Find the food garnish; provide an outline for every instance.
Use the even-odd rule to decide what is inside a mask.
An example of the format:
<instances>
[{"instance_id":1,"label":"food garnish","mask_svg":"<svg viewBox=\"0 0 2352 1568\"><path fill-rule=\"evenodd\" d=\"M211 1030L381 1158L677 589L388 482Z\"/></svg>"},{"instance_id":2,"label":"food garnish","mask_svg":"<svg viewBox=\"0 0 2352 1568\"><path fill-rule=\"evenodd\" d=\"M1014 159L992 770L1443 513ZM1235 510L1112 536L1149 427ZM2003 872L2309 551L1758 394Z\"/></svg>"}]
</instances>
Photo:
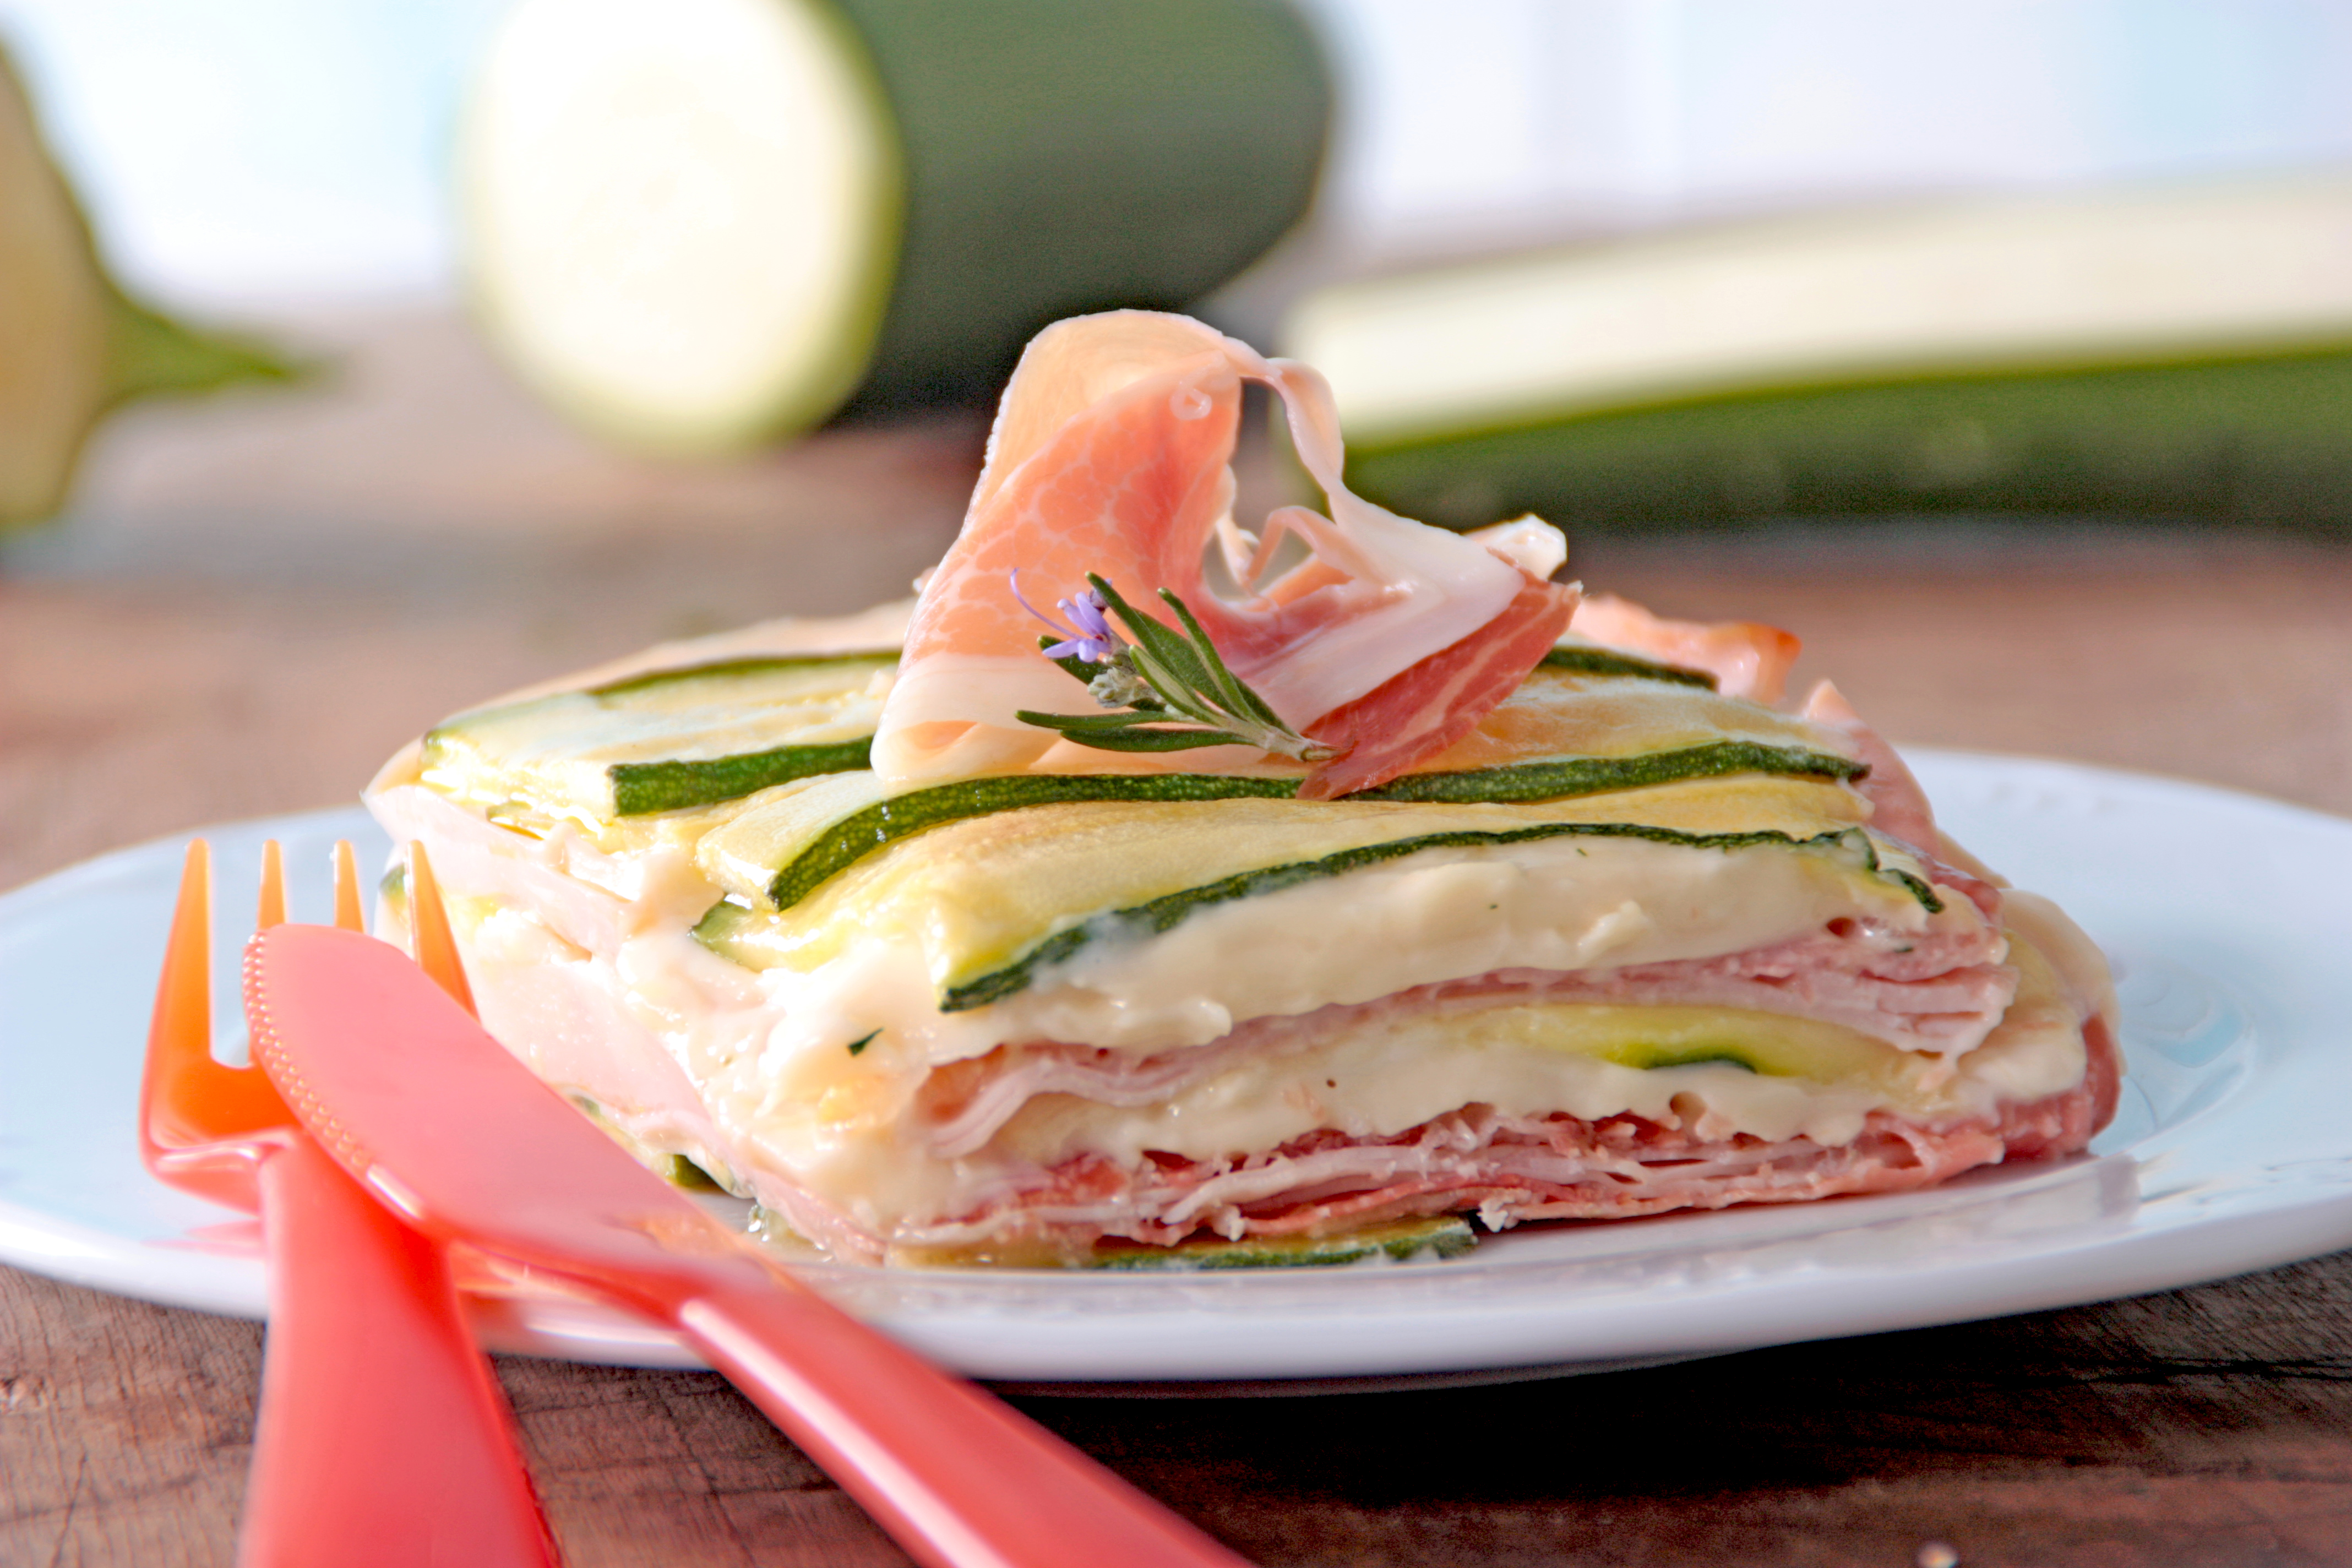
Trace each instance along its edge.
<instances>
[{"instance_id":1,"label":"food garnish","mask_svg":"<svg viewBox=\"0 0 2352 1568\"><path fill-rule=\"evenodd\" d=\"M1135 610L1104 578L1089 573L1087 594L1057 603L1080 626L1059 644L1043 638L1042 653L1084 684L1108 713L1074 715L1017 710L1022 722L1057 731L1076 744L1104 751L1139 752L1237 744L1313 763L1337 757L1338 749L1291 731L1249 685L1234 676L1189 608L1171 590L1160 593L1184 627L1181 635ZM1134 640L1122 640L1104 612L1117 615Z\"/></svg>"},{"instance_id":2,"label":"food garnish","mask_svg":"<svg viewBox=\"0 0 2352 1568\"><path fill-rule=\"evenodd\" d=\"M1314 799L1377 786L1453 743L1511 693L1567 627L1577 590L1538 579L1506 551L1372 507L1348 490L1328 389L1309 368L1265 357L1194 321L1148 312L1120 311L1057 322L1033 342L1008 387L965 526L918 600L900 670L874 739L874 768L890 794L965 778L1073 769L1056 748L1082 734L1150 732L1153 725L1113 722L1068 731L1022 717L1050 712L1066 689L1038 659L1033 611L1009 588L1013 573L1075 605L1099 581L1136 605L1170 592L1246 697L1213 675L1186 637L1169 631L1173 691L1214 700L1198 729L1276 738L1280 754L1301 758L1309 743L1329 748L1301 789ZM1277 509L1255 533L1234 521L1232 468L1244 381L1270 385L1287 408L1295 449L1327 499L1328 516L1299 505ZM1204 575L1208 552L1221 552L1234 592L1221 595ZM1274 570L1286 540L1309 552L1298 565ZM1129 626L1137 646L1159 643ZM1058 643L1097 644L1090 632Z\"/></svg>"}]
</instances>

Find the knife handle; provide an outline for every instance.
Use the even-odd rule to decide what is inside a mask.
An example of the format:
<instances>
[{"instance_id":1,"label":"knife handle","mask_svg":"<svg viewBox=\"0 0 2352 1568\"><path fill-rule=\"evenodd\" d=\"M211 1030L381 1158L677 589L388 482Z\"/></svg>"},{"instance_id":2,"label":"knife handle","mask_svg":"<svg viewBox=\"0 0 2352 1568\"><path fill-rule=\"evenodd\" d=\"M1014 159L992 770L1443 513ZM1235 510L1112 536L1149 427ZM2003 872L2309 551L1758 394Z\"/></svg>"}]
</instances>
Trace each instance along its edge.
<instances>
[{"instance_id":1,"label":"knife handle","mask_svg":"<svg viewBox=\"0 0 2352 1568\"><path fill-rule=\"evenodd\" d=\"M1236 1568L1244 1560L985 1392L941 1370L802 1287L740 1267L709 1268L698 1286L668 1304L672 1321L694 1345L864 1506L919 1563L938 1568Z\"/></svg>"},{"instance_id":2,"label":"knife handle","mask_svg":"<svg viewBox=\"0 0 2352 1568\"><path fill-rule=\"evenodd\" d=\"M239 1534L238 1568L383 1568L446 1562L500 1568L556 1568L560 1561L519 1450L511 1413L492 1371L467 1331L444 1254L360 1189L309 1137L296 1132L263 1158L257 1176L268 1251L269 1316L255 1449Z\"/></svg>"}]
</instances>

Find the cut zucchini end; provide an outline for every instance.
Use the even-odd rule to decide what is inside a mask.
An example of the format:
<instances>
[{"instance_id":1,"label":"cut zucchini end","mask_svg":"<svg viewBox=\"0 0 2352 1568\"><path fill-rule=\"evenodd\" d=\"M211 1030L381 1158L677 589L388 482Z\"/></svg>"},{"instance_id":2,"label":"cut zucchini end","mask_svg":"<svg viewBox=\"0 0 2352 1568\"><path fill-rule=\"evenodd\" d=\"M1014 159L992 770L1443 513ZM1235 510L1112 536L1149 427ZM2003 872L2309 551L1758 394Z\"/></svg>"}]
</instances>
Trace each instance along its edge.
<instances>
[{"instance_id":1,"label":"cut zucchini end","mask_svg":"<svg viewBox=\"0 0 2352 1568\"><path fill-rule=\"evenodd\" d=\"M685 1154L672 1152L658 1156L652 1167L656 1174L674 1186L690 1192L722 1193L729 1190L701 1165Z\"/></svg>"},{"instance_id":2,"label":"cut zucchini end","mask_svg":"<svg viewBox=\"0 0 2352 1568\"><path fill-rule=\"evenodd\" d=\"M155 394L198 394L245 382L294 382L317 373L317 364L289 356L259 340L235 333L198 330L151 310L109 288L108 395L110 404Z\"/></svg>"},{"instance_id":3,"label":"cut zucchini end","mask_svg":"<svg viewBox=\"0 0 2352 1568\"><path fill-rule=\"evenodd\" d=\"M63 500L79 450L105 403L106 285L90 253L88 233L41 142L29 103L5 58L0 54L0 342L8 346L0 358L0 527L34 521L51 513Z\"/></svg>"},{"instance_id":4,"label":"cut zucchini end","mask_svg":"<svg viewBox=\"0 0 2352 1568\"><path fill-rule=\"evenodd\" d=\"M1242 1238L1195 1237L1169 1247L1113 1240L1074 1249L1047 1242L1016 1242L973 1248L892 1248L887 1260L896 1267L978 1267L1183 1272L1219 1269L1329 1267L1364 1263L1377 1258L1401 1262L1424 1257L1443 1259L1461 1256L1476 1247L1477 1234L1466 1218L1449 1215L1391 1221L1332 1235Z\"/></svg>"},{"instance_id":5,"label":"cut zucchini end","mask_svg":"<svg viewBox=\"0 0 2352 1568\"><path fill-rule=\"evenodd\" d=\"M1125 1244L1097 1245L1085 1267L1121 1271L1328 1267L1362 1263L1376 1258L1402 1261L1423 1256L1442 1259L1462 1256L1476 1247L1478 1237L1468 1220L1451 1215L1401 1220L1331 1236L1250 1238L1236 1240L1194 1238L1168 1248Z\"/></svg>"},{"instance_id":6,"label":"cut zucchini end","mask_svg":"<svg viewBox=\"0 0 2352 1568\"><path fill-rule=\"evenodd\" d=\"M32 106L5 53L0 50L0 530L37 521L57 512L67 502L79 458L90 433L112 406L149 393L201 391L252 379L286 379L297 370L257 342L194 331L128 299L108 275L75 198L43 142Z\"/></svg>"},{"instance_id":7,"label":"cut zucchini end","mask_svg":"<svg viewBox=\"0 0 2352 1568\"><path fill-rule=\"evenodd\" d=\"M660 455L698 456L740 450L821 421L857 385L875 346L897 265L905 184L894 121L860 42L832 8L812 0L689 0L651 8L625 0L524 0L495 42L460 133L459 178L469 237L468 274L480 323L519 374L568 416L614 441Z\"/></svg>"}]
</instances>

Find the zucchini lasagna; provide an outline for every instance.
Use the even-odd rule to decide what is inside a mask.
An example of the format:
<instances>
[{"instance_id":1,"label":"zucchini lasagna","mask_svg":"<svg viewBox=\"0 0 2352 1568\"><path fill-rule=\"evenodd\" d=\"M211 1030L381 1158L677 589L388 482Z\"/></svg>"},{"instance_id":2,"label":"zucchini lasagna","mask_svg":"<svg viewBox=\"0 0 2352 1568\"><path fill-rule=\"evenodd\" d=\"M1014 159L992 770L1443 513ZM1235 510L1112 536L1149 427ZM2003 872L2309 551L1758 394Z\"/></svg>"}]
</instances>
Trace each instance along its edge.
<instances>
[{"instance_id":1,"label":"zucchini lasagna","mask_svg":"<svg viewBox=\"0 0 2352 1568\"><path fill-rule=\"evenodd\" d=\"M1321 382L1181 318L1125 312L1059 323L1034 343L1007 393L964 531L914 601L842 620L783 622L679 646L450 719L387 764L368 797L394 838L429 846L488 1028L650 1162L701 1171L834 1256L855 1260L1062 1265L1289 1247L1323 1258L1433 1232L1919 1188L1978 1166L2079 1152L2113 1111L2118 1075L2111 991L2098 951L2048 901L2009 888L1945 837L1897 756L1825 684L1797 706L1779 700L1795 640L1766 626L1677 623L1552 582L1565 546L1534 519L1461 536L1398 518L1348 494ZM1252 531L1234 519L1229 463L1244 380L1274 386L1328 513L1286 507Z\"/></svg>"}]
</instances>

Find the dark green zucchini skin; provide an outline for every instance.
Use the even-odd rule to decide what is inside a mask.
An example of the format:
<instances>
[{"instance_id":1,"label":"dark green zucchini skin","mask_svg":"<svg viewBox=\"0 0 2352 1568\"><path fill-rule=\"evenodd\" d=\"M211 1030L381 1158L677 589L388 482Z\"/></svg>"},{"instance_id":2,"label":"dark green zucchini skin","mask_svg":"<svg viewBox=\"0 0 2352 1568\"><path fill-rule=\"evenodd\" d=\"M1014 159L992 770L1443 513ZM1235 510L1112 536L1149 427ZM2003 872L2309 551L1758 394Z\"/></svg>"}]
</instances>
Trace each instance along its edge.
<instances>
[{"instance_id":1,"label":"dark green zucchini skin","mask_svg":"<svg viewBox=\"0 0 2352 1568\"><path fill-rule=\"evenodd\" d=\"M614 764L608 768L616 815L626 817L716 804L804 777L865 768L870 764L871 736L829 745L794 746L705 760Z\"/></svg>"},{"instance_id":2,"label":"dark green zucchini skin","mask_svg":"<svg viewBox=\"0 0 2352 1568\"><path fill-rule=\"evenodd\" d=\"M1177 309L1237 275L1302 218L1315 195L1334 104L1330 74L1312 30L1285 0L834 0L865 44L898 123L906 171L905 226L898 270L866 380L848 407L853 417L906 405L982 403L999 392L1029 337L1056 319L1111 308Z\"/></svg>"},{"instance_id":3,"label":"dark green zucchini skin","mask_svg":"<svg viewBox=\"0 0 2352 1568\"><path fill-rule=\"evenodd\" d=\"M1408 774L1381 787L1341 798L1423 803L1528 803L1748 773L1850 781L1867 774L1868 765L1832 753L1747 742L1717 742L1673 751L1618 758L1559 758L1469 772Z\"/></svg>"},{"instance_id":4,"label":"dark green zucchini skin","mask_svg":"<svg viewBox=\"0 0 2352 1568\"><path fill-rule=\"evenodd\" d=\"M796 779L869 766L871 736L827 744L783 747L713 758L612 764L605 771L613 791L615 816L625 817L700 806L739 798ZM583 689L588 698L614 698L692 681L723 680L784 670L847 664L884 668L897 665L899 656L896 648L798 655L760 655L653 670ZM461 715L442 728L460 727L469 715Z\"/></svg>"},{"instance_id":5,"label":"dark green zucchini skin","mask_svg":"<svg viewBox=\"0 0 2352 1568\"><path fill-rule=\"evenodd\" d=\"M1167 774L1013 775L944 784L894 797L842 819L823 838L780 868L767 893L777 910L790 908L834 876L893 843L950 822L1003 811L1076 802L1189 802L1239 798L1291 798L1298 786L1296 779L1174 773ZM1381 787L1343 797L1343 801L1475 804L1534 802L1743 773L1852 779L1867 772L1865 765L1830 753L1727 741L1677 751L1622 758L1564 758L1472 772L1409 775Z\"/></svg>"},{"instance_id":6,"label":"dark green zucchini skin","mask_svg":"<svg viewBox=\"0 0 2352 1568\"><path fill-rule=\"evenodd\" d=\"M1360 493L1410 516L1460 528L1530 510L1562 526L1625 532L1735 527L1782 516L1852 516L1857 523L1925 513L2092 514L2352 529L2352 432L2341 414L2352 402L2352 345L2332 344L2296 353L2112 367L2005 369L1859 384L1787 384L1643 406L1525 417L1489 427L1349 447L1348 482Z\"/></svg>"},{"instance_id":7,"label":"dark green zucchini skin","mask_svg":"<svg viewBox=\"0 0 2352 1568\"><path fill-rule=\"evenodd\" d=\"M1015 775L961 781L898 795L840 820L816 843L780 868L767 891L777 909L791 908L840 871L899 840L953 821L1003 811L1076 802L1122 801L1188 802L1251 797L1286 798L1296 795L1295 779L1173 773L1136 775Z\"/></svg>"},{"instance_id":8,"label":"dark green zucchini skin","mask_svg":"<svg viewBox=\"0 0 2352 1568\"><path fill-rule=\"evenodd\" d=\"M1943 902L1930 885L1907 872L1883 868L1866 834L1855 827L1800 839L1773 830L1700 835L1640 824L1544 824L1503 831L1459 831L1425 835L1345 850L1320 858L1255 869L1109 912L1045 939L1008 964L942 991L940 1012L970 1011L1026 990L1040 969L1067 961L1099 937L1144 938L1163 934L1203 909L1343 874L1432 849L1495 847L1562 837L1633 838L1703 849L1733 850L1770 845L1795 849L1845 850L1871 870L1899 882L1930 912L1941 911ZM718 916L737 907L721 903L711 913Z\"/></svg>"},{"instance_id":9,"label":"dark green zucchini skin","mask_svg":"<svg viewBox=\"0 0 2352 1568\"><path fill-rule=\"evenodd\" d=\"M1538 662L1538 668L1584 675L1625 676L1657 679L1715 690L1718 687L1717 678L1709 672L1654 662L1597 647L1565 646L1553 647Z\"/></svg>"}]
</instances>

